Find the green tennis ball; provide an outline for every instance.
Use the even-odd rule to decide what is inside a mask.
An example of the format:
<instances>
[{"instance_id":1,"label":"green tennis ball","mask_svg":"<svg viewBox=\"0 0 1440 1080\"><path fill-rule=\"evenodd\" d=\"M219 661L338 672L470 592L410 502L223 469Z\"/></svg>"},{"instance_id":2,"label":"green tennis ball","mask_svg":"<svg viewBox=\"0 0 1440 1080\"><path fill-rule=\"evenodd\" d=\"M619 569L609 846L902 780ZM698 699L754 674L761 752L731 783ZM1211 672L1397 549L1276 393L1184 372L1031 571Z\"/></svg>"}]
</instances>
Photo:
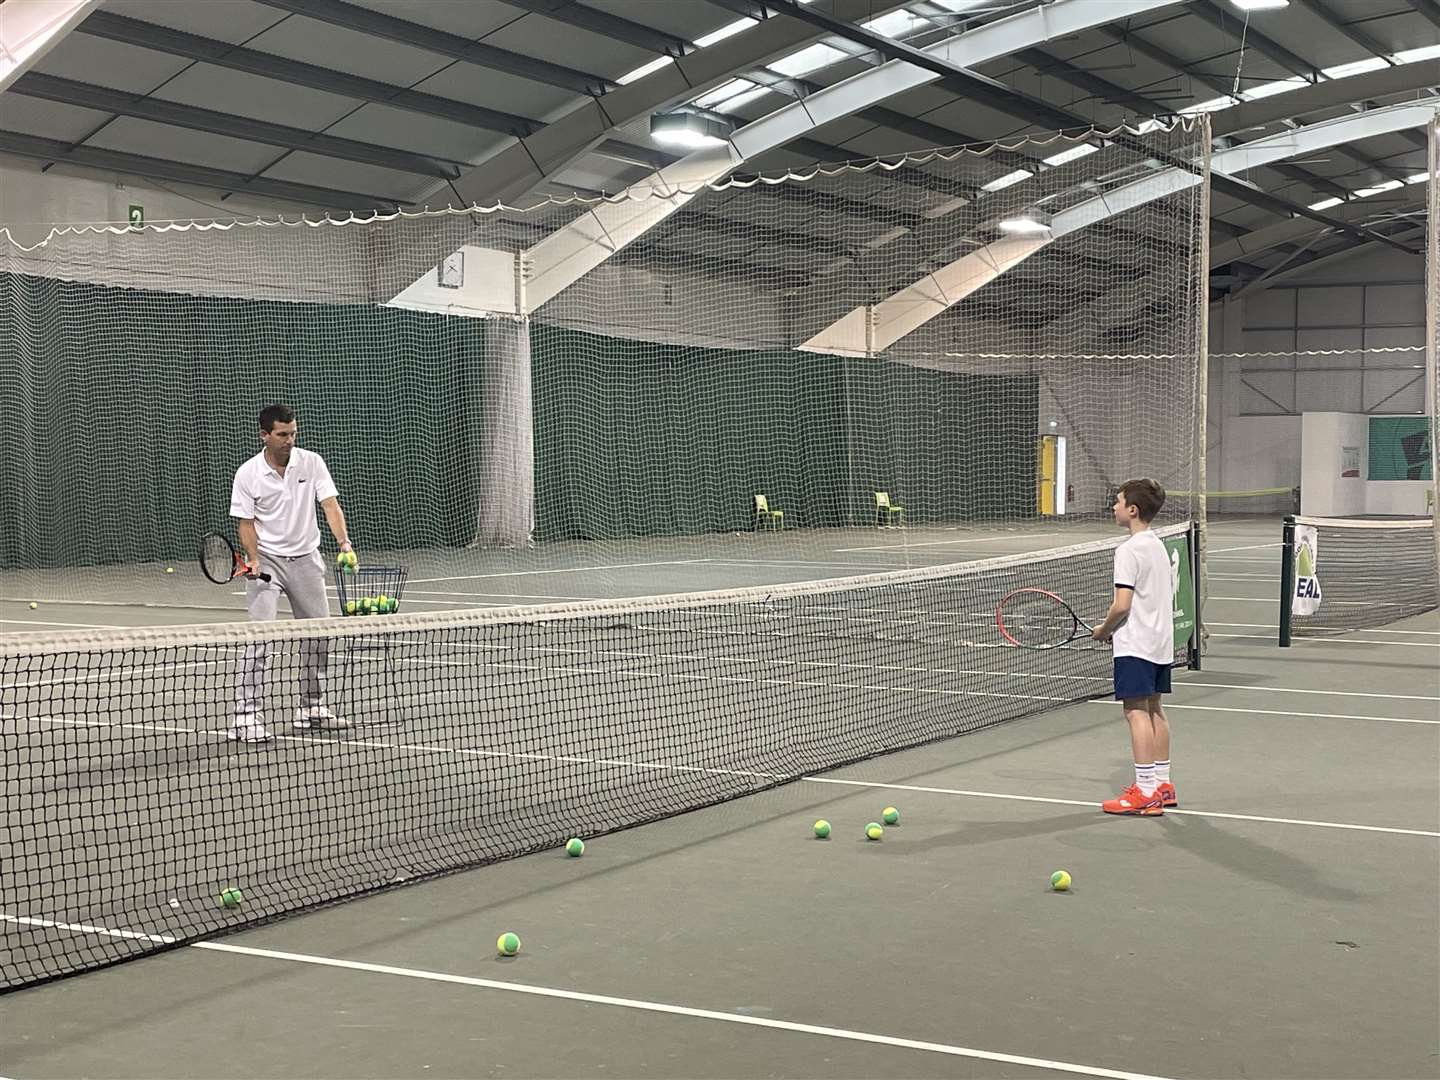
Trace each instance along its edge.
<instances>
[{"instance_id":1,"label":"green tennis ball","mask_svg":"<svg viewBox=\"0 0 1440 1080\"><path fill-rule=\"evenodd\" d=\"M885 808L882 812L882 816L883 822L887 825L894 825L898 823L900 815L897 808L892 806Z\"/></svg>"},{"instance_id":2,"label":"green tennis ball","mask_svg":"<svg viewBox=\"0 0 1440 1080\"><path fill-rule=\"evenodd\" d=\"M822 819L815 822L813 828L814 834L817 838L826 839L831 835L831 824L827 821Z\"/></svg>"},{"instance_id":3,"label":"green tennis ball","mask_svg":"<svg viewBox=\"0 0 1440 1080\"><path fill-rule=\"evenodd\" d=\"M865 830L865 834L868 839L873 841L877 841L881 839L884 831L881 825L875 822L871 822L866 825Z\"/></svg>"},{"instance_id":4,"label":"green tennis ball","mask_svg":"<svg viewBox=\"0 0 1440 1080\"><path fill-rule=\"evenodd\" d=\"M565 849L568 855L572 857L579 857L584 854L585 847L584 842L578 838L571 838L566 844Z\"/></svg>"},{"instance_id":5,"label":"green tennis ball","mask_svg":"<svg viewBox=\"0 0 1440 1080\"><path fill-rule=\"evenodd\" d=\"M513 956L517 954L521 946L520 938L512 932L504 932L497 938L497 952L503 956Z\"/></svg>"},{"instance_id":6,"label":"green tennis ball","mask_svg":"<svg viewBox=\"0 0 1440 1080\"><path fill-rule=\"evenodd\" d=\"M39 606L37 602L29 602L29 610L37 610Z\"/></svg>"},{"instance_id":7,"label":"green tennis ball","mask_svg":"<svg viewBox=\"0 0 1440 1080\"><path fill-rule=\"evenodd\" d=\"M166 567L165 574L173 574L175 571L173 566L168 566L170 567Z\"/></svg>"},{"instance_id":8,"label":"green tennis ball","mask_svg":"<svg viewBox=\"0 0 1440 1080\"><path fill-rule=\"evenodd\" d=\"M1068 890L1073 882L1071 876L1066 870L1058 870L1051 874L1050 882L1052 889L1056 891L1063 892Z\"/></svg>"},{"instance_id":9,"label":"green tennis ball","mask_svg":"<svg viewBox=\"0 0 1440 1080\"><path fill-rule=\"evenodd\" d=\"M357 601L351 600L346 602L345 607L345 613L348 615L354 615L358 609Z\"/></svg>"},{"instance_id":10,"label":"green tennis ball","mask_svg":"<svg viewBox=\"0 0 1440 1080\"><path fill-rule=\"evenodd\" d=\"M373 608L373 600L368 597L360 599L360 609L363 613L368 614L372 612Z\"/></svg>"},{"instance_id":11,"label":"green tennis ball","mask_svg":"<svg viewBox=\"0 0 1440 1080\"><path fill-rule=\"evenodd\" d=\"M240 907L243 901L243 895L241 889L234 887L228 887L222 891L221 898L222 905L227 908L235 909Z\"/></svg>"}]
</instances>

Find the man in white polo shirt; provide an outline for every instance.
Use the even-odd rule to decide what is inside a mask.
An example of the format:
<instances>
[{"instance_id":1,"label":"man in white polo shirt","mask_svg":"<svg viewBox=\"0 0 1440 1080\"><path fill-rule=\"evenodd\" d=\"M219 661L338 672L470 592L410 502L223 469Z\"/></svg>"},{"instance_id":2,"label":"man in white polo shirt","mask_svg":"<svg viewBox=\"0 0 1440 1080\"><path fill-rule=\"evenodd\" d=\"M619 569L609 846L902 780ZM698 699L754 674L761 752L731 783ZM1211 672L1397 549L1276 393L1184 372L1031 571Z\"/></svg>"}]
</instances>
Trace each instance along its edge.
<instances>
[{"instance_id":1,"label":"man in white polo shirt","mask_svg":"<svg viewBox=\"0 0 1440 1080\"><path fill-rule=\"evenodd\" d=\"M314 508L319 505L342 552L352 550L336 487L321 455L296 447L297 427L294 411L286 405L271 404L258 414L262 451L239 466L233 481L230 514L237 519L239 540L250 569L246 592L250 621L276 620L281 592L288 597L294 618L322 618L329 615L325 564L319 553L320 537ZM262 720L267 645L260 641L246 647L236 688L235 715L228 735L233 741L262 742L271 738ZM328 643L319 637L300 643L300 706L294 726L302 730L340 729L350 724L330 711L324 701ZM268 583L255 576L263 569L271 577Z\"/></svg>"}]
</instances>

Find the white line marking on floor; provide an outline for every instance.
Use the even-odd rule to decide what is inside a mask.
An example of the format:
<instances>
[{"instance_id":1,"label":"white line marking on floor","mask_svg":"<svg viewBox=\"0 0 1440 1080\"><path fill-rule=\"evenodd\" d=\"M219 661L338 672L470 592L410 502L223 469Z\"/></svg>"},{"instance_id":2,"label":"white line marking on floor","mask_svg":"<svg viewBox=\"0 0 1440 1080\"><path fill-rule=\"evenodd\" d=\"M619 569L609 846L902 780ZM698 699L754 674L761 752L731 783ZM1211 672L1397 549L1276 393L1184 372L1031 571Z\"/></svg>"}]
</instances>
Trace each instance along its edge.
<instances>
[{"instance_id":1,"label":"white line marking on floor","mask_svg":"<svg viewBox=\"0 0 1440 1080\"><path fill-rule=\"evenodd\" d=\"M837 553L860 552L902 552L914 548L932 546L948 546L958 544L991 543L1022 541L1034 538L1048 537L1072 534L1057 532L1022 533L975 537L961 539L915 542L904 543L899 545L877 545L849 548L829 549Z\"/></svg>"},{"instance_id":2,"label":"white line marking on floor","mask_svg":"<svg viewBox=\"0 0 1440 1080\"><path fill-rule=\"evenodd\" d=\"M1175 709L1184 710L1238 713L1302 718L1326 718L1440 726L1440 720L1389 717L1384 716L1303 712L1287 710L1272 710L1241 707L1228 707L1205 705L1192 705L1164 702L1165 710ZM1114 702L1097 702L1090 704L1114 705Z\"/></svg>"},{"instance_id":3,"label":"white line marking on floor","mask_svg":"<svg viewBox=\"0 0 1440 1080\"><path fill-rule=\"evenodd\" d=\"M1266 543L1223 548L1207 548L1205 554L1209 556L1237 551L1278 548L1284 545L1280 542Z\"/></svg>"},{"instance_id":4,"label":"white line marking on floor","mask_svg":"<svg viewBox=\"0 0 1440 1080\"><path fill-rule=\"evenodd\" d=\"M844 786L962 796L967 797L1086 807L1098 811L1098 801L1054 798L874 781L866 781L829 777L803 777L806 782ZM1167 809L1164 815L1178 815L1292 825L1331 829L1423 837L1440 839L1440 832L1313 820L1257 816L1210 811Z\"/></svg>"},{"instance_id":5,"label":"white line marking on floor","mask_svg":"<svg viewBox=\"0 0 1440 1080\"><path fill-rule=\"evenodd\" d=\"M196 942L190 947L215 952L479 988L596 1005L600 1005L805 1034L939 1054L1117 1080L1164 1080L1151 1074L1142 1074L887 1035L664 1003L432 971L216 942Z\"/></svg>"},{"instance_id":6,"label":"white line marking on floor","mask_svg":"<svg viewBox=\"0 0 1440 1080\"><path fill-rule=\"evenodd\" d=\"M1203 687L1233 689L1259 693L1271 693L1317 695L1374 698L1389 700L1407 700L1440 701L1440 695L1414 695L1305 688L1277 687L1265 687L1240 684L1224 684L1196 681L1182 676L1176 685L1186 687Z\"/></svg>"},{"instance_id":7,"label":"white line marking on floor","mask_svg":"<svg viewBox=\"0 0 1440 1080\"><path fill-rule=\"evenodd\" d=\"M1433 636L1440 637L1440 631L1413 629L1400 629L1358 628L1347 633L1377 634L1391 636ZM1279 630L1278 624L1262 624L1216 621L1207 620L1205 624L1210 625ZM1328 640L1339 641L1348 639L1339 636L1331 637L1307 637L1307 640ZM1414 644L1429 644L1427 643L1410 643Z\"/></svg>"},{"instance_id":8,"label":"white line marking on floor","mask_svg":"<svg viewBox=\"0 0 1440 1080\"><path fill-rule=\"evenodd\" d=\"M590 566L554 569L538 569L504 572L423 578L408 578L408 584L428 583L545 575L583 573L596 571L664 566L700 564L707 560L701 558L689 559Z\"/></svg>"},{"instance_id":9,"label":"white line marking on floor","mask_svg":"<svg viewBox=\"0 0 1440 1080\"><path fill-rule=\"evenodd\" d=\"M69 923L33 917L17 916L0 913L0 922L6 922L18 925L59 929L71 932L86 933L116 938L145 940L161 944L173 944L178 940L172 936L102 927L89 924Z\"/></svg>"}]
</instances>

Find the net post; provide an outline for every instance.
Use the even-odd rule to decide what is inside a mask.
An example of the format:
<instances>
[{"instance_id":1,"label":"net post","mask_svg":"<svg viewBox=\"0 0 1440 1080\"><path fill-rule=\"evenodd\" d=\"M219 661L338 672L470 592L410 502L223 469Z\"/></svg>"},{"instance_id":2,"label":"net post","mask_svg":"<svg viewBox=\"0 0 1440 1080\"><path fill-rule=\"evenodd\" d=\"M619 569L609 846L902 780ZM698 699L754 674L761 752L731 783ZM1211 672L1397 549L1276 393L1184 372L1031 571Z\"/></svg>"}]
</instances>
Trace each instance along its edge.
<instances>
[{"instance_id":1,"label":"net post","mask_svg":"<svg viewBox=\"0 0 1440 1080\"><path fill-rule=\"evenodd\" d=\"M1286 515L1282 530L1282 547L1279 631L1279 646L1284 648L1291 646L1292 626L1292 601L1295 585L1295 558L1294 551L1295 519L1293 515Z\"/></svg>"},{"instance_id":2,"label":"net post","mask_svg":"<svg viewBox=\"0 0 1440 1080\"><path fill-rule=\"evenodd\" d=\"M1204 608L1196 574L1197 559L1200 549L1200 525L1198 521L1192 521L1187 536L1192 573L1192 581L1194 612L1194 626L1187 649L1188 654L1187 661L1190 670L1199 672L1202 668L1202 658L1203 652L1201 645L1204 628Z\"/></svg>"},{"instance_id":3,"label":"net post","mask_svg":"<svg viewBox=\"0 0 1440 1080\"><path fill-rule=\"evenodd\" d=\"M1440 111L1436 111L1427 127L1429 180L1427 192L1426 259L1426 343L1424 407L1428 413L1431 474L1430 508L1433 527L1437 572L1440 573L1440 354L1440 299L1440 189L1440 134Z\"/></svg>"},{"instance_id":4,"label":"net post","mask_svg":"<svg viewBox=\"0 0 1440 1080\"><path fill-rule=\"evenodd\" d=\"M1208 538L1208 370L1210 229L1207 224L1200 229L1196 274L1196 307L1198 321L1195 405L1195 499L1193 510L1196 526L1192 574L1197 614L1203 607L1203 598L1208 595L1208 576L1206 569ZM1201 119L1201 144L1203 148L1203 166L1199 213L1200 220L1208 224L1211 213L1211 160L1212 148L1211 117L1206 113ZM1204 634L1197 616L1195 638L1197 655L1203 651Z\"/></svg>"}]
</instances>

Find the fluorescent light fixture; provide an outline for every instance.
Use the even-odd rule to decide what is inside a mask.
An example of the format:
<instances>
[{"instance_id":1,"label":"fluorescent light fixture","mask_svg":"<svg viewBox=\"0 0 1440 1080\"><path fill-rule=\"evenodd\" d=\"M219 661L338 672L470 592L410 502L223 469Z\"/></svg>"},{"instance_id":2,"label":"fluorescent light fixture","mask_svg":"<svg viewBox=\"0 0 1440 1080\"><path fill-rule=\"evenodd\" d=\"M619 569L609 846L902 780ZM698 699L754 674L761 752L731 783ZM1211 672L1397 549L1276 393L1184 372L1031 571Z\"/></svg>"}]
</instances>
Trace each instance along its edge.
<instances>
[{"instance_id":1,"label":"fluorescent light fixture","mask_svg":"<svg viewBox=\"0 0 1440 1080\"><path fill-rule=\"evenodd\" d=\"M1218 111L1230 107L1236 103L1234 97L1224 96L1207 100L1184 108L1179 111L1184 115L1196 115Z\"/></svg>"},{"instance_id":2,"label":"fluorescent light fixture","mask_svg":"<svg viewBox=\"0 0 1440 1080\"><path fill-rule=\"evenodd\" d=\"M657 142L688 149L693 149L724 144L731 132L731 127L722 121L690 112L652 114L650 125L651 135Z\"/></svg>"},{"instance_id":3,"label":"fluorescent light fixture","mask_svg":"<svg viewBox=\"0 0 1440 1080\"><path fill-rule=\"evenodd\" d=\"M1419 172L1405 177L1403 181L1407 184L1416 184L1425 183L1429 178L1429 172Z\"/></svg>"},{"instance_id":4,"label":"fluorescent light fixture","mask_svg":"<svg viewBox=\"0 0 1440 1080\"><path fill-rule=\"evenodd\" d=\"M1241 92L1241 97L1247 101L1258 100L1303 87L1307 85L1307 81L1299 77L1293 77L1285 79L1257 85Z\"/></svg>"},{"instance_id":5,"label":"fluorescent light fixture","mask_svg":"<svg viewBox=\"0 0 1440 1080\"><path fill-rule=\"evenodd\" d=\"M1357 190L1354 195L1359 198L1365 198L1404 186L1404 182L1400 180L1390 180L1368 188Z\"/></svg>"},{"instance_id":6,"label":"fluorescent light fixture","mask_svg":"<svg viewBox=\"0 0 1440 1080\"><path fill-rule=\"evenodd\" d=\"M1313 211L1322 211L1340 204L1345 200L1337 197L1330 197L1309 205L1307 208Z\"/></svg>"},{"instance_id":7,"label":"fluorescent light fixture","mask_svg":"<svg viewBox=\"0 0 1440 1080\"><path fill-rule=\"evenodd\" d=\"M732 79L695 99L694 104L702 108L711 109L743 92L754 89L756 84L744 79Z\"/></svg>"},{"instance_id":8,"label":"fluorescent light fixture","mask_svg":"<svg viewBox=\"0 0 1440 1080\"><path fill-rule=\"evenodd\" d=\"M1440 44L1397 52L1392 56L1397 63L1404 64L1412 63L1434 58L1440 55Z\"/></svg>"},{"instance_id":9,"label":"fluorescent light fixture","mask_svg":"<svg viewBox=\"0 0 1440 1080\"><path fill-rule=\"evenodd\" d=\"M1034 173L1022 169L1006 174L982 186L983 190L992 192L1001 190L1031 177Z\"/></svg>"},{"instance_id":10,"label":"fluorescent light fixture","mask_svg":"<svg viewBox=\"0 0 1440 1080\"><path fill-rule=\"evenodd\" d=\"M1098 151L1099 147L1089 143L1081 143L1044 159L1044 163L1053 167L1081 158Z\"/></svg>"},{"instance_id":11,"label":"fluorescent light fixture","mask_svg":"<svg viewBox=\"0 0 1440 1080\"><path fill-rule=\"evenodd\" d=\"M695 45L700 48L708 47L758 24L757 20L746 17L731 23L696 39Z\"/></svg>"},{"instance_id":12,"label":"fluorescent light fixture","mask_svg":"<svg viewBox=\"0 0 1440 1080\"><path fill-rule=\"evenodd\" d=\"M932 22L903 8L861 24L864 28L885 36L897 39L931 27Z\"/></svg>"},{"instance_id":13,"label":"fluorescent light fixture","mask_svg":"<svg viewBox=\"0 0 1440 1080\"><path fill-rule=\"evenodd\" d=\"M1051 230L1051 215L1036 208L1030 208L1017 215L999 221L997 226L1000 231L1009 235L1025 236L1047 235Z\"/></svg>"},{"instance_id":14,"label":"fluorescent light fixture","mask_svg":"<svg viewBox=\"0 0 1440 1080\"><path fill-rule=\"evenodd\" d=\"M932 0L936 5L954 13L961 13L988 6L992 0Z\"/></svg>"},{"instance_id":15,"label":"fluorescent light fixture","mask_svg":"<svg viewBox=\"0 0 1440 1080\"><path fill-rule=\"evenodd\" d=\"M1248 12L1276 10L1288 7L1290 0L1230 0L1233 6L1242 11Z\"/></svg>"},{"instance_id":16,"label":"fluorescent light fixture","mask_svg":"<svg viewBox=\"0 0 1440 1080\"><path fill-rule=\"evenodd\" d=\"M1321 70L1322 74L1331 79L1339 79L1380 69L1389 65L1383 58L1375 57L1366 59L1352 62Z\"/></svg>"},{"instance_id":17,"label":"fluorescent light fixture","mask_svg":"<svg viewBox=\"0 0 1440 1080\"><path fill-rule=\"evenodd\" d=\"M770 69L792 78L799 77L814 71L831 65L846 58L847 54L838 49L819 42L768 64Z\"/></svg>"},{"instance_id":18,"label":"fluorescent light fixture","mask_svg":"<svg viewBox=\"0 0 1440 1080\"><path fill-rule=\"evenodd\" d=\"M717 107L716 111L728 114L732 114L746 104L773 92L769 87L758 86L753 89L736 95L730 98Z\"/></svg>"},{"instance_id":19,"label":"fluorescent light fixture","mask_svg":"<svg viewBox=\"0 0 1440 1080\"><path fill-rule=\"evenodd\" d=\"M663 68L674 62L670 56L661 56L619 77L616 81L619 85L627 85Z\"/></svg>"}]
</instances>

